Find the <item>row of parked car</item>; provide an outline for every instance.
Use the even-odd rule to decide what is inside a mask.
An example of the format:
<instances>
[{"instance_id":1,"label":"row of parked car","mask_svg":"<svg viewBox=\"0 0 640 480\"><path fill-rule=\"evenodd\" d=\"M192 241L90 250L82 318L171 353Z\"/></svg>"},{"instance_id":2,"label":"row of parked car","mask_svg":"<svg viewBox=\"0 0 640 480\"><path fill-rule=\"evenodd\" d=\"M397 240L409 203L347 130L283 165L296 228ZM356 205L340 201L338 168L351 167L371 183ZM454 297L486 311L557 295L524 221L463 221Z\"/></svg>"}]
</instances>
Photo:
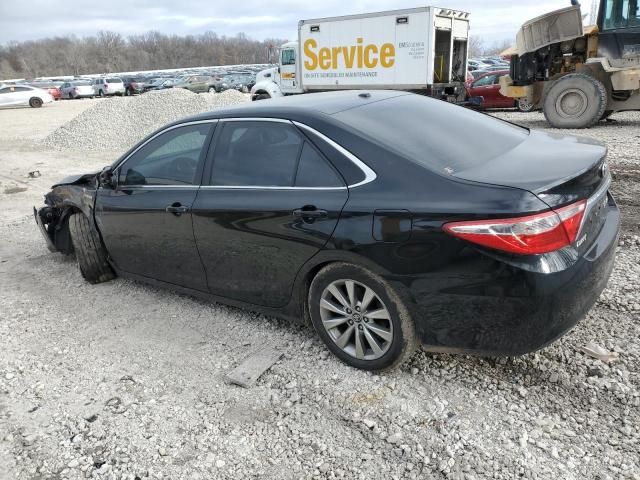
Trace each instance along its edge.
<instances>
[{"instance_id":1,"label":"row of parked car","mask_svg":"<svg viewBox=\"0 0 640 480\"><path fill-rule=\"evenodd\" d=\"M255 83L255 73L249 72L237 72L220 76L216 75L189 75L169 77L150 77L146 76L130 77L123 77L109 76L89 78L79 78L72 80L57 80L23 82L7 85L0 85L0 106L28 105L34 107L39 107L54 100L102 97L117 95L135 95L154 90L162 90L172 88L184 88L195 93L220 92L230 89L234 89L247 93Z\"/></svg>"}]
</instances>

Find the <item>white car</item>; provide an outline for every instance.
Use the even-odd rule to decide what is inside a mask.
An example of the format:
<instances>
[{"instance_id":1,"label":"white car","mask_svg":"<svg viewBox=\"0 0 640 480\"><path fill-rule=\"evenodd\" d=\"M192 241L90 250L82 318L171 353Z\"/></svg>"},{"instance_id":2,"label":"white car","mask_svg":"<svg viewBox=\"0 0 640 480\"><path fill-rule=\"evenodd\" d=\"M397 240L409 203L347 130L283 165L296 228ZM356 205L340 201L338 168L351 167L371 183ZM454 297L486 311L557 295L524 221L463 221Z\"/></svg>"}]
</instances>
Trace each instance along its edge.
<instances>
[{"instance_id":1,"label":"white car","mask_svg":"<svg viewBox=\"0 0 640 480\"><path fill-rule=\"evenodd\" d=\"M92 84L95 94L101 97L112 95L124 95L125 91L125 87L123 82L121 78L115 77L101 77L93 80Z\"/></svg>"},{"instance_id":2,"label":"white car","mask_svg":"<svg viewBox=\"0 0 640 480\"><path fill-rule=\"evenodd\" d=\"M73 81L63 83L60 88L60 95L62 99L90 98L94 98L95 94L92 84L88 81Z\"/></svg>"},{"instance_id":3,"label":"white car","mask_svg":"<svg viewBox=\"0 0 640 480\"><path fill-rule=\"evenodd\" d=\"M0 88L0 107L11 106L30 106L34 108L39 108L45 103L50 103L54 101L54 98L47 91L37 88L25 85L8 85Z\"/></svg>"}]
</instances>

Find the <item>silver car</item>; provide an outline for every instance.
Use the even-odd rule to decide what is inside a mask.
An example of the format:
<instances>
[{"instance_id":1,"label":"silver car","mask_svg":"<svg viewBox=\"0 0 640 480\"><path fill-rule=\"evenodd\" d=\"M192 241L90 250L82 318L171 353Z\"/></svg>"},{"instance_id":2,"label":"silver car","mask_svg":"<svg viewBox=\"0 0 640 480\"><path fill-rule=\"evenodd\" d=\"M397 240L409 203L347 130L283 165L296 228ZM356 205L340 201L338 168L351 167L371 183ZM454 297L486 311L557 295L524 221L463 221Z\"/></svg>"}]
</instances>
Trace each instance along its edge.
<instances>
[{"instance_id":1,"label":"silver car","mask_svg":"<svg viewBox=\"0 0 640 480\"><path fill-rule=\"evenodd\" d=\"M62 99L93 98L95 94L93 87L89 81L73 81L71 82L64 82L60 88L61 98Z\"/></svg>"},{"instance_id":2,"label":"silver car","mask_svg":"<svg viewBox=\"0 0 640 480\"><path fill-rule=\"evenodd\" d=\"M125 91L124 83L121 78L115 77L101 77L93 80L93 83L92 83L95 94L101 97L112 95L124 95Z\"/></svg>"},{"instance_id":3,"label":"silver car","mask_svg":"<svg viewBox=\"0 0 640 480\"><path fill-rule=\"evenodd\" d=\"M54 101L53 96L46 91L38 88L25 85L7 85L0 89L0 107L13 106L30 106L34 108L39 108L45 103L50 103Z\"/></svg>"}]
</instances>

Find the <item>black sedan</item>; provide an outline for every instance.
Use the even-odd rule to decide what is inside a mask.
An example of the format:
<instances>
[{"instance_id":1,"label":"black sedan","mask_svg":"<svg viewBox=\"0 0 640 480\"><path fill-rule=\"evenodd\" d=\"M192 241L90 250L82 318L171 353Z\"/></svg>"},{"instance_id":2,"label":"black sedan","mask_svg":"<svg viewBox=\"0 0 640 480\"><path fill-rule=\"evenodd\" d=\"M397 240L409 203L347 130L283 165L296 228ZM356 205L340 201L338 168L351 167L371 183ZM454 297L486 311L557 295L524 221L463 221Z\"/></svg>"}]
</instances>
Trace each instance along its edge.
<instances>
[{"instance_id":1,"label":"black sedan","mask_svg":"<svg viewBox=\"0 0 640 480\"><path fill-rule=\"evenodd\" d=\"M619 211L610 193L605 147L594 141L533 131L452 105L413 94L389 91L345 92L302 95L220 110L175 122L150 135L102 172L65 179L46 195L46 205L34 214L51 250L76 255L81 272L88 282L102 282L120 275L231 304L303 321L309 319L330 350L348 365L373 370L389 368L406 360L420 343L434 351L513 355L540 349L569 330L588 312L605 286L612 269L619 228Z\"/></svg>"}]
</instances>

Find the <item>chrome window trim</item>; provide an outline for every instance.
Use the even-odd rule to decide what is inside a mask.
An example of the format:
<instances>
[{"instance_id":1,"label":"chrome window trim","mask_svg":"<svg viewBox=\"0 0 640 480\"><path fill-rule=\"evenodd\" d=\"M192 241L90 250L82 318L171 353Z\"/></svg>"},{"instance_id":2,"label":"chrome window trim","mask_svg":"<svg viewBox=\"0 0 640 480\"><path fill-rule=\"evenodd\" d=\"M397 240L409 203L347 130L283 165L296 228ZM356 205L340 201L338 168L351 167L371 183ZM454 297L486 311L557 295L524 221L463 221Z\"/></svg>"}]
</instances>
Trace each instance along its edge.
<instances>
[{"instance_id":1,"label":"chrome window trim","mask_svg":"<svg viewBox=\"0 0 640 480\"><path fill-rule=\"evenodd\" d=\"M259 121L292 124L317 136L344 155L362 171L365 176L363 180L355 184L336 187L308 187L286 186L257 186L245 185L239 186L211 185L138 185L122 186L118 185L118 189L170 189L199 188L207 190L306 190L317 191L346 190L364 185L373 181L378 177L375 171L346 149L325 135L303 123L280 118L264 117L233 117L229 118L210 119L188 122L171 126L157 133L140 145L113 168L114 171L119 168L143 147L161 135L174 129L195 124L252 121Z\"/></svg>"}]
</instances>

